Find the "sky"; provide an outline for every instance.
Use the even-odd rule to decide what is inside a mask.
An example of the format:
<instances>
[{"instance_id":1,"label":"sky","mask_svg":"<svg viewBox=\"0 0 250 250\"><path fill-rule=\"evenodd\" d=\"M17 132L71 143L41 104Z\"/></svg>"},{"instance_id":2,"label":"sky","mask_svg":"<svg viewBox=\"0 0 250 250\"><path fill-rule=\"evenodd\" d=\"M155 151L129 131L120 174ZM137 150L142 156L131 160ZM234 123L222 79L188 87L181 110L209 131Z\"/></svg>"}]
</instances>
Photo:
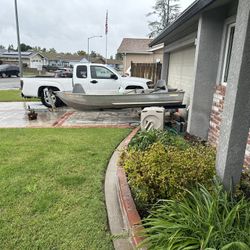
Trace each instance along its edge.
<instances>
[{"instance_id":1,"label":"sky","mask_svg":"<svg viewBox=\"0 0 250 250\"><path fill-rule=\"evenodd\" d=\"M79 50L87 51L87 45L88 37L102 34L102 38L94 38L90 40L90 51L93 50L105 56L105 29L106 9L109 13L108 22L108 56L112 55L114 56L123 38L146 38L149 32L148 26L148 22L154 18L145 16L152 10L155 0L81 0L17 0L18 4L20 37L21 43L48 48L54 48L59 52L75 52ZM6 47L10 44L17 46L14 5L14 0L0 0L1 5L0 12L0 44ZM195 0L178 0L182 11L187 7Z\"/></svg>"}]
</instances>

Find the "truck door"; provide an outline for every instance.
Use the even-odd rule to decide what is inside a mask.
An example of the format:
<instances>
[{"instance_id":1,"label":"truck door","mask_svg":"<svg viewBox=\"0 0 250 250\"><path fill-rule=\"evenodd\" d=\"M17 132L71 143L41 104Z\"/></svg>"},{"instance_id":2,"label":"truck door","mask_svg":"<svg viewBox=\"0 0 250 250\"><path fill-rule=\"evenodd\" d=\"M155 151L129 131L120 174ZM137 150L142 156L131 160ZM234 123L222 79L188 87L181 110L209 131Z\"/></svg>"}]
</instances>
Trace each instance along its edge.
<instances>
[{"instance_id":1,"label":"truck door","mask_svg":"<svg viewBox=\"0 0 250 250\"><path fill-rule=\"evenodd\" d=\"M74 84L81 84L86 93L89 92L90 88L88 78L88 69L86 65L78 65L76 69L76 77L74 79Z\"/></svg>"},{"instance_id":2,"label":"truck door","mask_svg":"<svg viewBox=\"0 0 250 250\"><path fill-rule=\"evenodd\" d=\"M91 77L90 82L90 86L91 92L92 92L113 91L118 92L120 85L118 76L113 72L104 66L96 65L91 65L90 68Z\"/></svg>"}]
</instances>

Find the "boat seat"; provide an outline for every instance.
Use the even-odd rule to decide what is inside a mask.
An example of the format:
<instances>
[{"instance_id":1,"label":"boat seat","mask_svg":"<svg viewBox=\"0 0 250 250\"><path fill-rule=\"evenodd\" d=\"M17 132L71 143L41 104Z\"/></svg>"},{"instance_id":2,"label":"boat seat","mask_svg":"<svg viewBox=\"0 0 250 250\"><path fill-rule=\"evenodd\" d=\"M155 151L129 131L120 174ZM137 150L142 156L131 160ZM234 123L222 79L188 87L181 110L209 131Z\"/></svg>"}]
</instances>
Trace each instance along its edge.
<instances>
[{"instance_id":1,"label":"boat seat","mask_svg":"<svg viewBox=\"0 0 250 250\"><path fill-rule=\"evenodd\" d=\"M81 93L85 94L86 93L81 84L75 84L73 88L73 91L71 92L76 93Z\"/></svg>"},{"instance_id":2,"label":"boat seat","mask_svg":"<svg viewBox=\"0 0 250 250\"><path fill-rule=\"evenodd\" d=\"M161 89L164 90L168 90L166 83L166 81L164 80L158 80L154 87L155 90Z\"/></svg>"}]
</instances>

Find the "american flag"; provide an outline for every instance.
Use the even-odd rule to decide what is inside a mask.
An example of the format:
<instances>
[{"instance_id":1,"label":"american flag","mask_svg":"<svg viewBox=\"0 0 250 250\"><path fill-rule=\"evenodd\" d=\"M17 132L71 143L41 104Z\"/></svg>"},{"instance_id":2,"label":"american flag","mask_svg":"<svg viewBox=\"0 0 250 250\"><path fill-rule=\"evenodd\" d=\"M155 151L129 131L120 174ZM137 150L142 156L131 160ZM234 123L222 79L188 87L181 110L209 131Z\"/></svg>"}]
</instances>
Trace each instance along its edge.
<instances>
[{"instance_id":1,"label":"american flag","mask_svg":"<svg viewBox=\"0 0 250 250\"><path fill-rule=\"evenodd\" d=\"M105 33L107 36L108 30L108 11L106 11L106 18L105 29Z\"/></svg>"}]
</instances>

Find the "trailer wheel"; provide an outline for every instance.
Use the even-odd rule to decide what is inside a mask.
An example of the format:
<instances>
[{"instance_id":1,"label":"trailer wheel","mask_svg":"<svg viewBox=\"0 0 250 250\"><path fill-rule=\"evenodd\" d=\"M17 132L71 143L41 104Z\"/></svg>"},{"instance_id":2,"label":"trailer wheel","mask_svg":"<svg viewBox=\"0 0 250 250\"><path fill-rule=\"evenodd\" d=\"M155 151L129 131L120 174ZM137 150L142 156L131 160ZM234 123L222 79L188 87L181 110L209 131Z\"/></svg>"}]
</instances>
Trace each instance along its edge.
<instances>
[{"instance_id":1,"label":"trailer wheel","mask_svg":"<svg viewBox=\"0 0 250 250\"><path fill-rule=\"evenodd\" d=\"M63 102L55 95L52 88L48 88L49 91L51 95L51 98L54 103L55 107L58 107L63 106ZM49 98L46 96L45 95L43 90L42 89L41 96L41 101L43 104L44 105L47 107L51 108L52 107L49 101Z\"/></svg>"}]
</instances>

